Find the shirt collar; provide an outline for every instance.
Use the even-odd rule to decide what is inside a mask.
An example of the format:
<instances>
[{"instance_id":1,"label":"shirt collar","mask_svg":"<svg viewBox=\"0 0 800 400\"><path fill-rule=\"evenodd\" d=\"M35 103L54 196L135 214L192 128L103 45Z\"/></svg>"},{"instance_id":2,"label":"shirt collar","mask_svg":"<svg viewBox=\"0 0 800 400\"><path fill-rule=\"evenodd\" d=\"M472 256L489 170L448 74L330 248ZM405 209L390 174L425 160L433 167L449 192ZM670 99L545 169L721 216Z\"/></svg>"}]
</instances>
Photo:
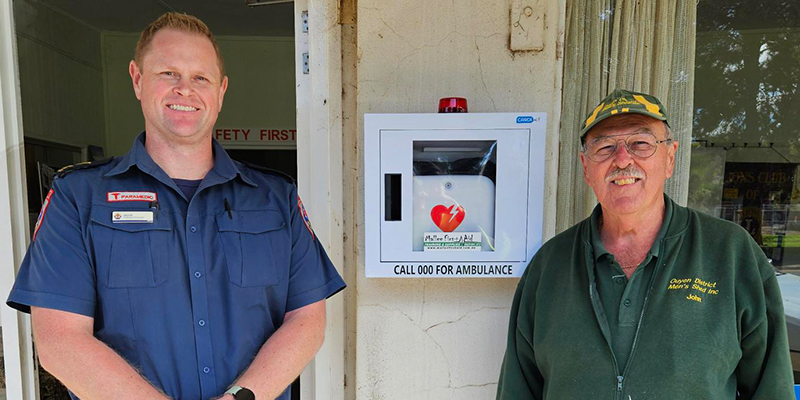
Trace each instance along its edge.
<instances>
[{"instance_id":1,"label":"shirt collar","mask_svg":"<svg viewBox=\"0 0 800 400\"><path fill-rule=\"evenodd\" d=\"M594 255L595 262L603 255L610 254L603 244L601 238L599 230L600 219L602 215L602 207L598 204L595 208L590 218L590 230L591 238L590 242L592 246ZM670 223L672 219L673 209L672 203L668 197L664 195L665 206L664 217L659 231L649 251L650 255L657 257L659 252L662 239L665 237Z\"/></svg>"},{"instance_id":2,"label":"shirt collar","mask_svg":"<svg viewBox=\"0 0 800 400\"><path fill-rule=\"evenodd\" d=\"M112 176L121 174L125 172L135 165L142 171L156 177L161 174L166 175L160 167L153 160L150 156L145 147L145 140L146 132L142 132L135 138L132 148L112 170L105 174L105 176ZM216 140L212 138L212 145L214 157L214 165L207 175L207 178L212 178L217 183L233 179L239 174L243 182L255 187L259 186L242 172L228 155L224 148Z\"/></svg>"}]
</instances>

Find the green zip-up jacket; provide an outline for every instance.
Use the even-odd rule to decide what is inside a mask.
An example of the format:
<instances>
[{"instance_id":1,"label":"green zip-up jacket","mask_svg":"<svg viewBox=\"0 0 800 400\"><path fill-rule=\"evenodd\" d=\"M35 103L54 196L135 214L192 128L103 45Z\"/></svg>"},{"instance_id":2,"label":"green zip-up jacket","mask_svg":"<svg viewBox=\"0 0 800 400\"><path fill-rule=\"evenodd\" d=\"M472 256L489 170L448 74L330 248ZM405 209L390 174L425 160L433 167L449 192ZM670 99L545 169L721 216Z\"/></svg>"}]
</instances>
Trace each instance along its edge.
<instances>
[{"instance_id":1,"label":"green zip-up jacket","mask_svg":"<svg viewBox=\"0 0 800 400\"><path fill-rule=\"evenodd\" d=\"M545 243L531 261L518 286L511 310L507 348L498 386L497 399L642 400L716 399L793 400L793 380L783 308L775 272L758 246L742 228L730 222L708 216L673 203L673 216L659 249L658 261L651 279L627 366L618 366L611 349L608 322L600 313L601 305L595 284L589 219L585 220Z\"/></svg>"}]
</instances>

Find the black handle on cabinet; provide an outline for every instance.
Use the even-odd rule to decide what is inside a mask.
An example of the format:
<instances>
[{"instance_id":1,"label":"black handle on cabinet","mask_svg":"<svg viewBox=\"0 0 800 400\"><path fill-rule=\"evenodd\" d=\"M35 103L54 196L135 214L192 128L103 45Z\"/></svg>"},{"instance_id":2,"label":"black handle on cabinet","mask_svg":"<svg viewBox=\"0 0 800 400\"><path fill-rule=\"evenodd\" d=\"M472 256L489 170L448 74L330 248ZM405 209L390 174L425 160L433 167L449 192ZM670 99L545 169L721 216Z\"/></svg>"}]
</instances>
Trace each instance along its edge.
<instances>
[{"instance_id":1,"label":"black handle on cabinet","mask_svg":"<svg viewBox=\"0 0 800 400\"><path fill-rule=\"evenodd\" d=\"M401 201L402 195L401 174L385 174L385 221L401 221Z\"/></svg>"}]
</instances>

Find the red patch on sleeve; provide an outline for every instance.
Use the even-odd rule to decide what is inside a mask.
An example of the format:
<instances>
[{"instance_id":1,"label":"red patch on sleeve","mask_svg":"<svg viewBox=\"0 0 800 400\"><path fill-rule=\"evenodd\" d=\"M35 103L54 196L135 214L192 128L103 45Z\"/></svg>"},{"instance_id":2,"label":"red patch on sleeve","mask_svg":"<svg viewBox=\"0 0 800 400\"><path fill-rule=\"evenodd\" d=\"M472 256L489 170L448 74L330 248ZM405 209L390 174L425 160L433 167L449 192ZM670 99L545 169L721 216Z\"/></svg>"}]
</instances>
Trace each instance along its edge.
<instances>
[{"instance_id":1,"label":"red patch on sleeve","mask_svg":"<svg viewBox=\"0 0 800 400\"><path fill-rule=\"evenodd\" d=\"M310 220L304 207L302 201L298 195L297 199L297 203L299 211L300 212L306 226L311 235L312 239L312 241L315 240L315 235L312 228L310 221Z\"/></svg>"},{"instance_id":2,"label":"red patch on sleeve","mask_svg":"<svg viewBox=\"0 0 800 400\"><path fill-rule=\"evenodd\" d=\"M32 241L35 241L38 232L44 220L45 214L47 210L50 203L51 198L55 190L51 188L46 197L44 201L38 218L35 227L32 239Z\"/></svg>"}]
</instances>

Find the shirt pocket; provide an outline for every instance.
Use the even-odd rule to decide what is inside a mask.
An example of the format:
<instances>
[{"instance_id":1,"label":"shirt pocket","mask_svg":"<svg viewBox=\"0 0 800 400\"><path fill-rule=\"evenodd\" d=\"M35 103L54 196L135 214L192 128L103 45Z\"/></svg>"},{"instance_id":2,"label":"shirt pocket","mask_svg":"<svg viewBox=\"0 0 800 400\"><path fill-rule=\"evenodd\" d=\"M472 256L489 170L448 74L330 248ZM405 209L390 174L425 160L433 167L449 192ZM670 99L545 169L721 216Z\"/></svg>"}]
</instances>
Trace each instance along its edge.
<instances>
[{"instance_id":1,"label":"shirt pocket","mask_svg":"<svg viewBox=\"0 0 800 400\"><path fill-rule=\"evenodd\" d=\"M291 243L290 236L282 215L278 210L264 210L262 211L234 211L222 213L216 216L216 220L228 270L229 279L231 283L241 287L270 286L282 281L285 277L289 268Z\"/></svg>"},{"instance_id":2,"label":"shirt pocket","mask_svg":"<svg viewBox=\"0 0 800 400\"><path fill-rule=\"evenodd\" d=\"M150 211L150 209L126 210L116 208L95 206L91 211L90 217L97 279L103 285L109 288L157 287L167 281L169 264L170 243L174 243L171 223L166 217L160 218L155 214L153 223L112 223L112 213L118 211Z\"/></svg>"}]
</instances>

